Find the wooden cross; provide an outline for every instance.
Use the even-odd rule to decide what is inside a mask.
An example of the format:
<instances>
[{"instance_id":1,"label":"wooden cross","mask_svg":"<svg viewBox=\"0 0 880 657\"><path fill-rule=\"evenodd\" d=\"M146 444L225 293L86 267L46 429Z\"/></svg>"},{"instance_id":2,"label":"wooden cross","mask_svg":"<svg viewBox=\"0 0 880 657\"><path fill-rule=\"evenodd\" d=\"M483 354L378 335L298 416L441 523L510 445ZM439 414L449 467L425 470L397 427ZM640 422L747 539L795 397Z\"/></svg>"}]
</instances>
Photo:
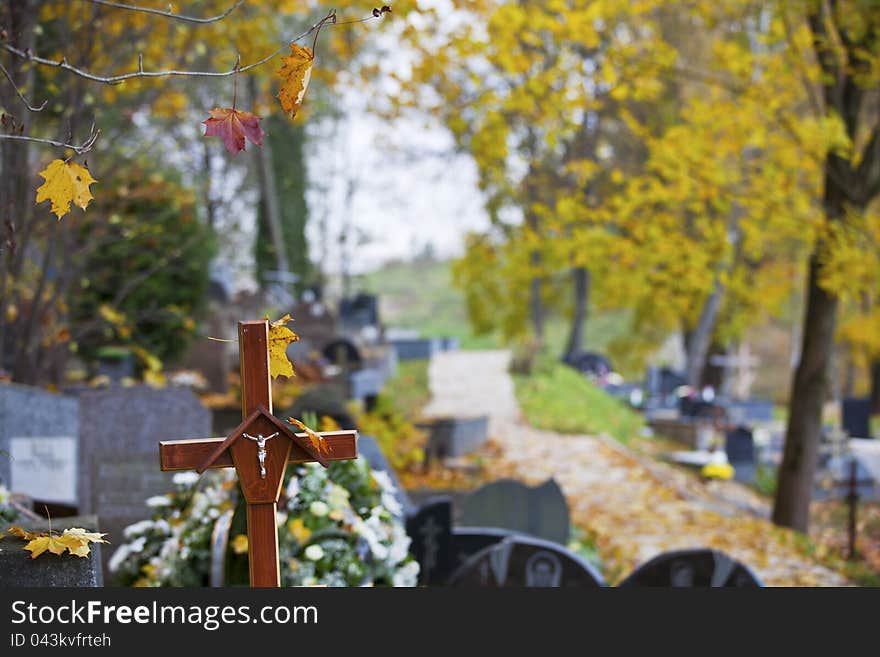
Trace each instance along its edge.
<instances>
[{"instance_id":1,"label":"wooden cross","mask_svg":"<svg viewBox=\"0 0 880 657\"><path fill-rule=\"evenodd\" d=\"M280 575L276 513L283 477L287 464L317 461L326 467L328 461L356 459L357 455L357 431L326 432L319 434L324 442L324 449L319 452L306 433L296 433L272 415L272 407L268 344L268 320L239 322L239 344L243 422L226 438L195 439L160 442L160 461L162 471L195 470L201 474L208 468L235 467L247 505L247 524L250 584L254 587L280 587Z\"/></svg>"},{"instance_id":2,"label":"wooden cross","mask_svg":"<svg viewBox=\"0 0 880 657\"><path fill-rule=\"evenodd\" d=\"M835 488L843 488L848 492L845 497L848 507L848 560L854 560L857 555L856 547L857 537L857 521L858 503L860 498L858 491L858 486L871 484L872 480L864 480L858 479L858 461L854 458L850 461L849 476L844 482L835 482Z\"/></svg>"}]
</instances>

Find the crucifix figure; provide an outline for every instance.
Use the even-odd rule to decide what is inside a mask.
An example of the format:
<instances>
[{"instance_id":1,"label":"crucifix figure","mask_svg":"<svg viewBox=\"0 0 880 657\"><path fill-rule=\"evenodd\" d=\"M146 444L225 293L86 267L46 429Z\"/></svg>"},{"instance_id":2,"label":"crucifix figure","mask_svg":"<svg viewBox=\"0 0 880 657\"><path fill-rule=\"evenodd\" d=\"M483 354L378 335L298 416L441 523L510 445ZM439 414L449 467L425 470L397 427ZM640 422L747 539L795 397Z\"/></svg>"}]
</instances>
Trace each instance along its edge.
<instances>
[{"instance_id":1,"label":"crucifix figure","mask_svg":"<svg viewBox=\"0 0 880 657\"><path fill-rule=\"evenodd\" d=\"M268 344L268 320L239 322L239 341L243 422L227 437L160 442L161 470L169 471L194 469L201 474L209 468L235 467L247 505L248 549L251 587L279 587L280 583L276 513L285 469L288 463L317 462L326 467L329 461L357 459L357 431L340 431L319 433L323 445L319 450L306 433L296 433L286 424L272 415L272 407Z\"/></svg>"},{"instance_id":2,"label":"crucifix figure","mask_svg":"<svg viewBox=\"0 0 880 657\"><path fill-rule=\"evenodd\" d=\"M246 438L256 442L258 451L257 454L260 470L261 478L265 480L266 476L265 461L267 452L266 449L266 442L271 439L279 435L277 431L269 436L264 436L259 433L256 437L245 433L241 434Z\"/></svg>"}]
</instances>

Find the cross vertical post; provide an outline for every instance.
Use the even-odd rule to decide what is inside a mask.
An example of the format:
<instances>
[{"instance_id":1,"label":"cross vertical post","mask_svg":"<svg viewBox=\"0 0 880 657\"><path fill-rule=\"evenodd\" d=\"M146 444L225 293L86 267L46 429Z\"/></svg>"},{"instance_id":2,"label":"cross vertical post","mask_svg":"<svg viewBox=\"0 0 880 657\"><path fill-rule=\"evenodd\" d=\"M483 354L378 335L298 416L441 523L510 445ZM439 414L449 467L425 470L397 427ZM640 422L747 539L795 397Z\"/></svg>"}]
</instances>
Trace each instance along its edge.
<instances>
[{"instance_id":1,"label":"cross vertical post","mask_svg":"<svg viewBox=\"0 0 880 657\"><path fill-rule=\"evenodd\" d=\"M243 420L253 412L262 406L269 414L273 412L268 347L268 323L264 321L245 321L239 323L239 346L242 412ZM274 502L252 503L248 499L247 518L249 568L251 587L280 587L279 549L276 524L277 496ZM232 457L235 461L235 450Z\"/></svg>"}]
</instances>

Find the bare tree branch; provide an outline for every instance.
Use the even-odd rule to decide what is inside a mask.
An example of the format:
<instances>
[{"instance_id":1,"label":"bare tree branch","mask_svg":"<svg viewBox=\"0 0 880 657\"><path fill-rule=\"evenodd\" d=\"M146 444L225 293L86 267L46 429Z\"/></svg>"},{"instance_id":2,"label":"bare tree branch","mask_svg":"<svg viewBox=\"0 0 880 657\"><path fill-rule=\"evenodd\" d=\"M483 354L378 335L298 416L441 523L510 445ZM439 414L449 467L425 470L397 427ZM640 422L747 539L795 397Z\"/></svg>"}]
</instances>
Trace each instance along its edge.
<instances>
[{"instance_id":1,"label":"bare tree branch","mask_svg":"<svg viewBox=\"0 0 880 657\"><path fill-rule=\"evenodd\" d=\"M141 78L154 78L178 76L199 77L228 77L261 66L283 52L292 44L305 38L321 28L326 24L335 25L336 19L335 10L331 10L326 16L305 32L291 39L275 51L263 58L251 64L241 67L236 66L226 71L215 72L209 71L175 70L153 71L144 71L142 55L138 57L138 70L134 72L112 76L103 76L94 74L84 69L69 64L65 56L58 60L53 60L37 56L28 51L17 48L7 43L0 43L1 48L22 59L46 66L63 69L77 76L96 82L111 85L115 85L130 79Z\"/></svg>"},{"instance_id":2,"label":"bare tree branch","mask_svg":"<svg viewBox=\"0 0 880 657\"><path fill-rule=\"evenodd\" d=\"M26 141L40 143L62 148L68 148L74 151L77 155L81 155L91 150L100 134L100 130L96 130L93 125L92 131L86 141L79 145L71 144L49 139L39 138L22 135L0 134L0 139Z\"/></svg>"},{"instance_id":3,"label":"bare tree branch","mask_svg":"<svg viewBox=\"0 0 880 657\"><path fill-rule=\"evenodd\" d=\"M35 107L30 104L21 91L6 68L0 62L0 69L14 89L18 96L30 112L38 112L43 110L49 101L45 100L39 107Z\"/></svg>"},{"instance_id":4,"label":"bare tree branch","mask_svg":"<svg viewBox=\"0 0 880 657\"><path fill-rule=\"evenodd\" d=\"M198 24L205 24L220 21L230 14L236 9L243 4L244 0L237 0L232 6L222 13L212 17L204 18L199 18L191 16L172 13L174 12L141 7L122 3L113 2L109 0L82 0L94 4L132 11L147 13L187 22Z\"/></svg>"}]
</instances>

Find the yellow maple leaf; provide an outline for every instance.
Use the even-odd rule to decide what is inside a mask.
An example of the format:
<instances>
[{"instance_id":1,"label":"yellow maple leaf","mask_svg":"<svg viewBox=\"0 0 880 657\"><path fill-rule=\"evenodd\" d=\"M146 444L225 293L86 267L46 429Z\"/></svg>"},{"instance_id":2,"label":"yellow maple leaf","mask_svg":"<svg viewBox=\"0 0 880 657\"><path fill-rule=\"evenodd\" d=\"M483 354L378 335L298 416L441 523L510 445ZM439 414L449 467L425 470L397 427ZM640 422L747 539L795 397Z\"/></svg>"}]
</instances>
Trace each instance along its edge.
<instances>
[{"instance_id":1,"label":"yellow maple leaf","mask_svg":"<svg viewBox=\"0 0 880 657\"><path fill-rule=\"evenodd\" d=\"M63 541L61 537L46 534L42 534L31 540L23 549L31 552L31 558L35 559L47 550L53 554L60 555L68 549L67 543Z\"/></svg>"},{"instance_id":2,"label":"yellow maple leaf","mask_svg":"<svg viewBox=\"0 0 880 657\"><path fill-rule=\"evenodd\" d=\"M287 421L294 425L307 434L312 444L319 453L324 456L329 455L330 451L327 442L319 435L302 422L290 416Z\"/></svg>"},{"instance_id":3,"label":"yellow maple leaf","mask_svg":"<svg viewBox=\"0 0 880 657\"><path fill-rule=\"evenodd\" d=\"M29 542L22 549L31 552L31 558L35 559L47 551L59 555L67 551L76 556L85 557L90 553L90 543L108 543L103 538L106 534L94 532L89 532L82 528L68 528L60 536L55 534L42 532L36 533L28 532L14 525L7 532Z\"/></svg>"},{"instance_id":4,"label":"yellow maple leaf","mask_svg":"<svg viewBox=\"0 0 880 657\"><path fill-rule=\"evenodd\" d=\"M309 83L314 56L310 49L294 43L291 47L291 55L282 58L283 65L277 73L283 81L277 96L285 112L294 119L301 104Z\"/></svg>"},{"instance_id":5,"label":"yellow maple leaf","mask_svg":"<svg viewBox=\"0 0 880 657\"><path fill-rule=\"evenodd\" d=\"M37 189L36 204L48 200L52 203L51 211L60 219L69 212L71 201L84 211L93 197L89 188L90 184L97 182L91 175L87 168L72 162L55 159L40 174L46 181Z\"/></svg>"},{"instance_id":6,"label":"yellow maple leaf","mask_svg":"<svg viewBox=\"0 0 880 657\"><path fill-rule=\"evenodd\" d=\"M288 314L270 324L269 329L268 344L270 364L270 374L274 379L281 375L290 377L295 375L293 365L285 354L290 342L299 341L299 337L285 325L293 319Z\"/></svg>"}]
</instances>

